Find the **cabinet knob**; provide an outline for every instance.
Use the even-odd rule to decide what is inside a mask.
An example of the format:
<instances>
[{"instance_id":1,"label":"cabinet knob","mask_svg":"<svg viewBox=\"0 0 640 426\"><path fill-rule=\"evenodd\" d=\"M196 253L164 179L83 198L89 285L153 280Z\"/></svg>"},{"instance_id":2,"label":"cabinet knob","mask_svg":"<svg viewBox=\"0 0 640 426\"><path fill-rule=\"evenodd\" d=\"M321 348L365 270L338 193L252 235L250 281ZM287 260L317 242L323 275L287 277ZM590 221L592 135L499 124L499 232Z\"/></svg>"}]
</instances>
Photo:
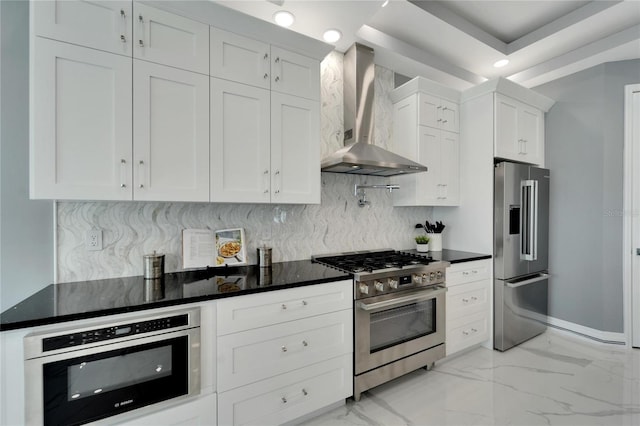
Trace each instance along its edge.
<instances>
[{"instance_id":1,"label":"cabinet knob","mask_svg":"<svg viewBox=\"0 0 640 426\"><path fill-rule=\"evenodd\" d=\"M139 45L140 47L144 47L144 43L142 39L139 39Z\"/></svg>"},{"instance_id":2,"label":"cabinet knob","mask_svg":"<svg viewBox=\"0 0 640 426\"><path fill-rule=\"evenodd\" d=\"M122 188L126 188L126 184L122 183L121 183L120 187Z\"/></svg>"},{"instance_id":3,"label":"cabinet knob","mask_svg":"<svg viewBox=\"0 0 640 426\"><path fill-rule=\"evenodd\" d=\"M267 189L266 189L262 192L265 194L266 194L270 191Z\"/></svg>"},{"instance_id":4,"label":"cabinet knob","mask_svg":"<svg viewBox=\"0 0 640 426\"><path fill-rule=\"evenodd\" d=\"M288 307L284 304L282 304L281 307L282 310L286 310L287 308Z\"/></svg>"},{"instance_id":5,"label":"cabinet knob","mask_svg":"<svg viewBox=\"0 0 640 426\"><path fill-rule=\"evenodd\" d=\"M304 300L302 302L303 306L307 306L308 304L308 302Z\"/></svg>"},{"instance_id":6,"label":"cabinet knob","mask_svg":"<svg viewBox=\"0 0 640 426\"><path fill-rule=\"evenodd\" d=\"M307 393L306 389L303 388L302 390L302 394L305 396L309 395L308 394L308 391Z\"/></svg>"},{"instance_id":7,"label":"cabinet knob","mask_svg":"<svg viewBox=\"0 0 640 426\"><path fill-rule=\"evenodd\" d=\"M265 79L269 78L268 77L268 75L266 72L263 77Z\"/></svg>"},{"instance_id":8,"label":"cabinet knob","mask_svg":"<svg viewBox=\"0 0 640 426\"><path fill-rule=\"evenodd\" d=\"M469 299L465 298L462 299L463 303L468 303L469 301Z\"/></svg>"},{"instance_id":9,"label":"cabinet knob","mask_svg":"<svg viewBox=\"0 0 640 426\"><path fill-rule=\"evenodd\" d=\"M274 62L277 63L281 62L280 61L280 58L278 57L277 56Z\"/></svg>"},{"instance_id":10,"label":"cabinet knob","mask_svg":"<svg viewBox=\"0 0 640 426\"><path fill-rule=\"evenodd\" d=\"M139 18L139 22L142 23L144 22L143 17L140 13L138 20Z\"/></svg>"},{"instance_id":11,"label":"cabinet knob","mask_svg":"<svg viewBox=\"0 0 640 426\"><path fill-rule=\"evenodd\" d=\"M287 352L287 348L286 346L282 346L281 349L282 352Z\"/></svg>"},{"instance_id":12,"label":"cabinet knob","mask_svg":"<svg viewBox=\"0 0 640 426\"><path fill-rule=\"evenodd\" d=\"M126 43L126 39L125 35L121 34L120 38L123 43Z\"/></svg>"},{"instance_id":13,"label":"cabinet knob","mask_svg":"<svg viewBox=\"0 0 640 426\"><path fill-rule=\"evenodd\" d=\"M275 78L275 82L279 82L280 79L279 76L276 76Z\"/></svg>"},{"instance_id":14,"label":"cabinet knob","mask_svg":"<svg viewBox=\"0 0 640 426\"><path fill-rule=\"evenodd\" d=\"M308 346L308 342L305 340L303 340L302 343L303 346L306 347Z\"/></svg>"},{"instance_id":15,"label":"cabinet knob","mask_svg":"<svg viewBox=\"0 0 640 426\"><path fill-rule=\"evenodd\" d=\"M280 192L280 190L276 190L275 193L275 194L279 194Z\"/></svg>"},{"instance_id":16,"label":"cabinet knob","mask_svg":"<svg viewBox=\"0 0 640 426\"><path fill-rule=\"evenodd\" d=\"M126 18L126 14L124 10L122 8L120 11L121 16L123 19Z\"/></svg>"},{"instance_id":17,"label":"cabinet knob","mask_svg":"<svg viewBox=\"0 0 640 426\"><path fill-rule=\"evenodd\" d=\"M266 59L264 60L268 59L269 56L268 53L265 53L263 57L263 59Z\"/></svg>"},{"instance_id":18,"label":"cabinet knob","mask_svg":"<svg viewBox=\"0 0 640 426\"><path fill-rule=\"evenodd\" d=\"M282 397L281 399L282 403L286 404L287 402L287 401L286 397Z\"/></svg>"}]
</instances>

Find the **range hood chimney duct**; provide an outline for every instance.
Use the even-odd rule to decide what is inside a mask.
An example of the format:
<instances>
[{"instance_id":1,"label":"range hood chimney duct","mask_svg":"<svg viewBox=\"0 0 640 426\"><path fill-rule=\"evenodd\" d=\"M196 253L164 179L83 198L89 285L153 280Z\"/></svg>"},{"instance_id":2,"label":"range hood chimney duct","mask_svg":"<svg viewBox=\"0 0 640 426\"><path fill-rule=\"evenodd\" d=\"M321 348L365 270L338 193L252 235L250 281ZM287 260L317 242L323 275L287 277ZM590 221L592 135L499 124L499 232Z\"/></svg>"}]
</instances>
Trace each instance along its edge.
<instances>
[{"instance_id":1,"label":"range hood chimney duct","mask_svg":"<svg viewBox=\"0 0 640 426\"><path fill-rule=\"evenodd\" d=\"M382 176L392 176L427 171L427 167L376 146L372 144L374 124L373 115L375 66L373 49L355 42L347 51L344 56L344 139L345 147L325 158L321 164L321 171L327 172Z\"/></svg>"}]
</instances>

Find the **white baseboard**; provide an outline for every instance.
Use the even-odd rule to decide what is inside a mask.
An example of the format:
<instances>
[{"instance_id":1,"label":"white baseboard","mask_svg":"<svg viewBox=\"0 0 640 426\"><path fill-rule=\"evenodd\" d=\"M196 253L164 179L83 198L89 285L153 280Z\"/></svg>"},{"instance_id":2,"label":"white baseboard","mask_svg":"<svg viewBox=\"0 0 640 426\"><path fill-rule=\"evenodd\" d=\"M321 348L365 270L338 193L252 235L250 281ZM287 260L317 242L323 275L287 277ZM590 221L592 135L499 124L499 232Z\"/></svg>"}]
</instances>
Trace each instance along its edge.
<instances>
[{"instance_id":1,"label":"white baseboard","mask_svg":"<svg viewBox=\"0 0 640 426\"><path fill-rule=\"evenodd\" d=\"M547 317L546 321L547 325L556 329L568 332L593 340L603 343L619 345L627 345L627 341L625 333L603 331L591 328L552 317Z\"/></svg>"}]
</instances>

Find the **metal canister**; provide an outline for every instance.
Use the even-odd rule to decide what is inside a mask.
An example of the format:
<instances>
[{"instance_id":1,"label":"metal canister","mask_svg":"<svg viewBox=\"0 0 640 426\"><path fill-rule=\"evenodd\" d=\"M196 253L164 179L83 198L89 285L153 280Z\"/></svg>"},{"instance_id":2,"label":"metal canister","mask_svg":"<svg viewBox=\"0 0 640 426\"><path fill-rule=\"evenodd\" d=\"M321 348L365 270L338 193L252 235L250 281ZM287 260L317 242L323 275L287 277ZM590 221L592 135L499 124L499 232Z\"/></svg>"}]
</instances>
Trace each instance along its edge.
<instances>
[{"instance_id":1,"label":"metal canister","mask_svg":"<svg viewBox=\"0 0 640 426\"><path fill-rule=\"evenodd\" d=\"M257 248L258 260L259 267L264 268L270 268L272 265L272 248L264 246Z\"/></svg>"},{"instance_id":2,"label":"metal canister","mask_svg":"<svg viewBox=\"0 0 640 426\"><path fill-rule=\"evenodd\" d=\"M155 251L151 254L147 254L143 256L144 278L147 279L154 279L163 278L164 272L165 254L157 254Z\"/></svg>"}]
</instances>

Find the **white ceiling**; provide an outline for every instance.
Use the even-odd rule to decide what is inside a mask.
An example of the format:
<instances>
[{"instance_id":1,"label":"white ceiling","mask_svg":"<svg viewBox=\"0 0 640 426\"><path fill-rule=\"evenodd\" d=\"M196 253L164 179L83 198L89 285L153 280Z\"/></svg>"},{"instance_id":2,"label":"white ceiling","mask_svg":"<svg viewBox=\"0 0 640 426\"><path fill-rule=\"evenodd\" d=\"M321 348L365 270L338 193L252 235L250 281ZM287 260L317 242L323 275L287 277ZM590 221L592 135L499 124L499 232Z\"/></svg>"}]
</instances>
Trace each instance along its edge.
<instances>
[{"instance_id":1,"label":"white ceiling","mask_svg":"<svg viewBox=\"0 0 640 426\"><path fill-rule=\"evenodd\" d=\"M583 1L574 0L460 1L456 0L436 1L392 0L383 8L384 0L228 0L215 2L271 23L276 11L284 9L293 13L297 18L290 30L321 40L325 29L337 28L345 35L334 47L343 52L356 40L375 49L376 63L408 76L420 75L457 89L464 90L488 79L504 76L527 87L532 87L605 62L640 58L640 0L617 1L613 0ZM506 57L511 61L508 66L498 69L493 67L493 62Z\"/></svg>"}]
</instances>

